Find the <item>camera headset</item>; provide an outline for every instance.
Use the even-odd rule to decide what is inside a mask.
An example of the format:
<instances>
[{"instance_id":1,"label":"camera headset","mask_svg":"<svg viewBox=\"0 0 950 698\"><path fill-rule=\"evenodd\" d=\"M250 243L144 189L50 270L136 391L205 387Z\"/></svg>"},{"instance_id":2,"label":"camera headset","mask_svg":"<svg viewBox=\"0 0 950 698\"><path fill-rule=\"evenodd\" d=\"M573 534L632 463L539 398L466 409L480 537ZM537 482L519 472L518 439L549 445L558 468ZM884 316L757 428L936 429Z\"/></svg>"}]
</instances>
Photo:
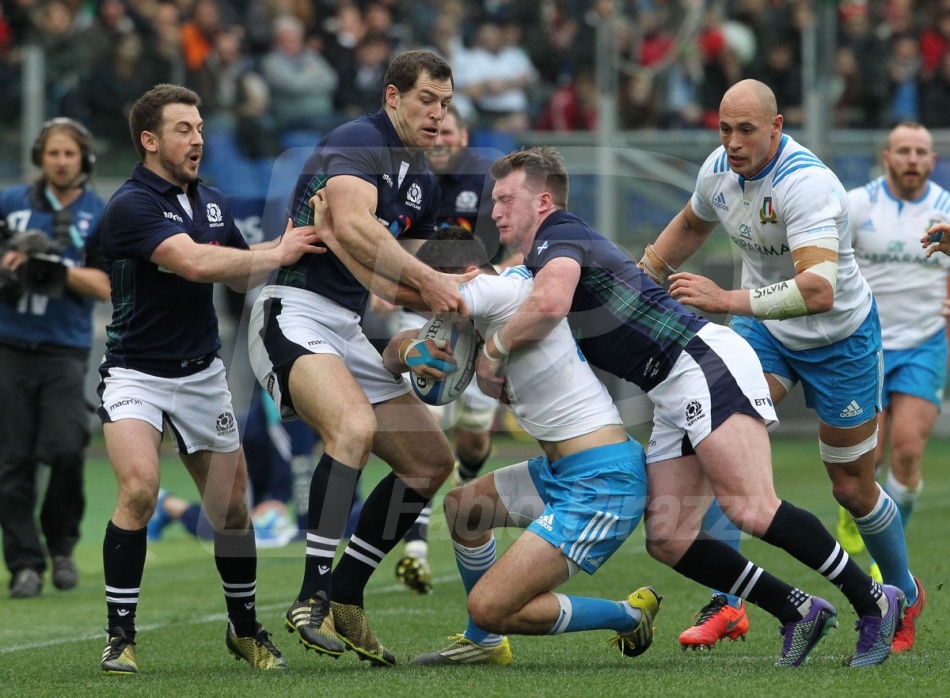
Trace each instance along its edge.
<instances>
[{"instance_id":1,"label":"camera headset","mask_svg":"<svg viewBox=\"0 0 950 698\"><path fill-rule=\"evenodd\" d=\"M33 144L31 156L34 165L41 168L43 151L48 137L55 130L63 128L71 132L78 144L81 152L81 171L84 176L82 182L91 175L96 161L96 156L93 150L93 137L90 131L78 121L65 117L58 117L49 120L44 123Z\"/></svg>"}]
</instances>

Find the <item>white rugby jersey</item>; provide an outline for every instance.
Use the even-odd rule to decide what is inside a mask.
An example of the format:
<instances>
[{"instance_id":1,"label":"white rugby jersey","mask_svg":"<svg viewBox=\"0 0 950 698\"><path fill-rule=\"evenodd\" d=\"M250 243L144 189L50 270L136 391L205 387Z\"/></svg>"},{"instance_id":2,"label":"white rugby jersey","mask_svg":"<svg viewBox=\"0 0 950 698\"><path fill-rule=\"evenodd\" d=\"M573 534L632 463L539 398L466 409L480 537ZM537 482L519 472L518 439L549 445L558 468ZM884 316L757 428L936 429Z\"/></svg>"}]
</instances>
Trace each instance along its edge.
<instances>
[{"instance_id":1,"label":"white rugby jersey","mask_svg":"<svg viewBox=\"0 0 950 698\"><path fill-rule=\"evenodd\" d=\"M883 176L863 186L849 191L851 226L856 260L876 299L881 323L884 349L904 349L916 346L946 328L946 319L942 317L943 301L947 296L947 280L950 258L943 254L935 254L928 260L920 242L921 237L933 224L950 222L950 193L933 182L929 182L925 194L915 201L907 201L895 198L888 189Z\"/></svg>"},{"instance_id":2,"label":"white rugby jersey","mask_svg":"<svg viewBox=\"0 0 950 698\"><path fill-rule=\"evenodd\" d=\"M825 313L780 320L763 320L768 330L788 349L799 350L823 346L850 336L866 318L872 303L871 293L855 262L848 219L848 197L838 178L814 154L784 134L775 158L754 178L746 179L730 170L725 147L717 148L702 166L691 202L692 210L703 220L720 222L742 255L742 288L752 290L796 277L791 250L806 246L818 238L838 237L839 242L837 286L833 308Z\"/></svg>"},{"instance_id":3,"label":"white rugby jersey","mask_svg":"<svg viewBox=\"0 0 950 698\"><path fill-rule=\"evenodd\" d=\"M511 352L507 371L506 390L511 408L520 426L534 438L546 441L560 441L586 434L609 424L623 424L620 416L606 388L593 372L577 346L566 320L562 320L544 340L528 348ZM524 265L507 269L502 276L480 275L461 285L460 290L475 326L483 337L489 337L508 321L529 295L533 287L533 279Z\"/></svg>"}]
</instances>

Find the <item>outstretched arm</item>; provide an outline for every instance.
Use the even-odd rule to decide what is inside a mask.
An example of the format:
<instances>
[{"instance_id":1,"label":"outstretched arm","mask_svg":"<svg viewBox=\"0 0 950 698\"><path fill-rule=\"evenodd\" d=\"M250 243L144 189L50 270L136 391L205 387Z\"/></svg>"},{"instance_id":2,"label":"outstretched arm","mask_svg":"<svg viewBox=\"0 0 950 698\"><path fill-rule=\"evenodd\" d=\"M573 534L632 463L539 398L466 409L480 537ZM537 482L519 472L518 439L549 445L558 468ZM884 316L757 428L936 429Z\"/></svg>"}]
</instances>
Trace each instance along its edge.
<instances>
[{"instance_id":1,"label":"outstretched arm","mask_svg":"<svg viewBox=\"0 0 950 698\"><path fill-rule=\"evenodd\" d=\"M340 245L360 264L391 280L398 281L419 292L429 309L435 312L458 312L466 316L467 310L456 285L407 253L377 220L375 214L378 197L373 185L357 177L344 175L330 178L325 188L332 215L334 233Z\"/></svg>"},{"instance_id":2,"label":"outstretched arm","mask_svg":"<svg viewBox=\"0 0 950 698\"><path fill-rule=\"evenodd\" d=\"M296 262L305 253L323 253L326 249L318 245L318 240L313 226L294 227L288 220L287 228L277 244L265 245L249 250L222 246L197 244L189 235L182 233L168 238L157 246L150 257L150 261L188 280L198 282L224 282L234 290L242 292L263 282L274 269Z\"/></svg>"}]
</instances>

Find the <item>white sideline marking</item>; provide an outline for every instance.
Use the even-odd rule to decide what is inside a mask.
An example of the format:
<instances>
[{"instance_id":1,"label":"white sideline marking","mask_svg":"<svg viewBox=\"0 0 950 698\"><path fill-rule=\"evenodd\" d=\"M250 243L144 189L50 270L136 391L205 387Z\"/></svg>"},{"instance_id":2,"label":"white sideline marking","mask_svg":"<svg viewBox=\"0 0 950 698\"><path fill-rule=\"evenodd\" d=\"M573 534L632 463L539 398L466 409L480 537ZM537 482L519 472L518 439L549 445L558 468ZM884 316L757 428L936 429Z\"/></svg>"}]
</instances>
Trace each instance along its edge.
<instances>
[{"instance_id":1,"label":"white sideline marking","mask_svg":"<svg viewBox=\"0 0 950 698\"><path fill-rule=\"evenodd\" d=\"M9 653L49 647L74 642L82 642L101 638L105 632L101 631L94 634L88 634L67 638L57 638L20 644L8 647L0 647L0 655ZM197 617L190 620L150 624L137 626L137 632L144 632L168 627L172 625L193 624L200 624L223 621L227 619L227 613L218 613ZM388 594L402 591L409 592L403 584L393 584L379 588L366 590L365 595L370 596L381 594ZM284 609L286 604L267 604L258 606L257 611L266 612ZM458 580L458 573L434 578L434 583L443 583Z\"/></svg>"}]
</instances>

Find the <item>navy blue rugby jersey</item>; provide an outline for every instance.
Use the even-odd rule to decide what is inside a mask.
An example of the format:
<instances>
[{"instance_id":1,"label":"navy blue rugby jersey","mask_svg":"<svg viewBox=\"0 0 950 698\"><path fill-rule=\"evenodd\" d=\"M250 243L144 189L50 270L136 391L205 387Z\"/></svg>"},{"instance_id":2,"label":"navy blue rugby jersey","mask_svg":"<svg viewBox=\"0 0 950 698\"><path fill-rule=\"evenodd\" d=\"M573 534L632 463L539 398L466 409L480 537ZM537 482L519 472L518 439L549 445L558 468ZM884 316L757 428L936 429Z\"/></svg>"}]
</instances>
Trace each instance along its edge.
<instances>
[{"instance_id":1,"label":"navy blue rugby jersey","mask_svg":"<svg viewBox=\"0 0 950 698\"><path fill-rule=\"evenodd\" d=\"M101 370L110 366L130 368L154 375L168 377L189 375L205 368L220 347L217 319L213 303L213 284L190 281L149 261L154 251L165 240L179 233L186 233L197 243L248 249L247 244L235 224L223 192L200 184L193 185L193 220L186 212L178 198L182 189L137 163L130 179L121 186L107 205L102 224L102 247L112 281L113 318L107 329L106 359Z\"/></svg>"},{"instance_id":2,"label":"navy blue rugby jersey","mask_svg":"<svg viewBox=\"0 0 950 698\"><path fill-rule=\"evenodd\" d=\"M95 300L78 294L66 288L61 297L55 298L26 293L14 301L0 301L0 343L5 339L32 345L48 345L88 350L92 343L92 314ZM106 269L101 254L99 230L105 204L99 195L84 189L80 196L63 211L72 220L69 230L69 242L59 254L68 265ZM22 185L9 188L0 193L0 213L6 221L12 234L34 229L41 230L55 240L54 221L57 215L46 196L44 185L38 182L32 185Z\"/></svg>"},{"instance_id":3,"label":"navy blue rugby jersey","mask_svg":"<svg viewBox=\"0 0 950 698\"><path fill-rule=\"evenodd\" d=\"M541 224L525 263L533 275L555 258L566 257L574 260L582 267L568 319L579 346L591 364L633 383L645 391L652 389L666 378L686 344L708 321L687 310L651 279L616 245L599 234L578 217L561 209L554 212Z\"/></svg>"},{"instance_id":4,"label":"navy blue rugby jersey","mask_svg":"<svg viewBox=\"0 0 950 698\"><path fill-rule=\"evenodd\" d=\"M438 220L439 226L458 225L473 232L483 241L490 259L494 259L499 249L499 231L491 217L493 180L489 174L493 162L466 148L461 151L459 160L451 173L437 175L441 193L441 199Z\"/></svg>"},{"instance_id":5,"label":"navy blue rugby jersey","mask_svg":"<svg viewBox=\"0 0 950 698\"><path fill-rule=\"evenodd\" d=\"M290 216L298 226L313 224L313 214L309 202L313 195L325 186L328 179L340 175L356 176L374 185L378 195L376 218L396 238L426 239L433 233L440 200L438 184L422 153L413 154L406 151L385 109L334 128L315 148L298 179L291 203ZM279 269L274 283L307 290L321 295L358 314L362 314L368 293L336 256L329 252L325 254L304 255L297 263Z\"/></svg>"}]
</instances>

